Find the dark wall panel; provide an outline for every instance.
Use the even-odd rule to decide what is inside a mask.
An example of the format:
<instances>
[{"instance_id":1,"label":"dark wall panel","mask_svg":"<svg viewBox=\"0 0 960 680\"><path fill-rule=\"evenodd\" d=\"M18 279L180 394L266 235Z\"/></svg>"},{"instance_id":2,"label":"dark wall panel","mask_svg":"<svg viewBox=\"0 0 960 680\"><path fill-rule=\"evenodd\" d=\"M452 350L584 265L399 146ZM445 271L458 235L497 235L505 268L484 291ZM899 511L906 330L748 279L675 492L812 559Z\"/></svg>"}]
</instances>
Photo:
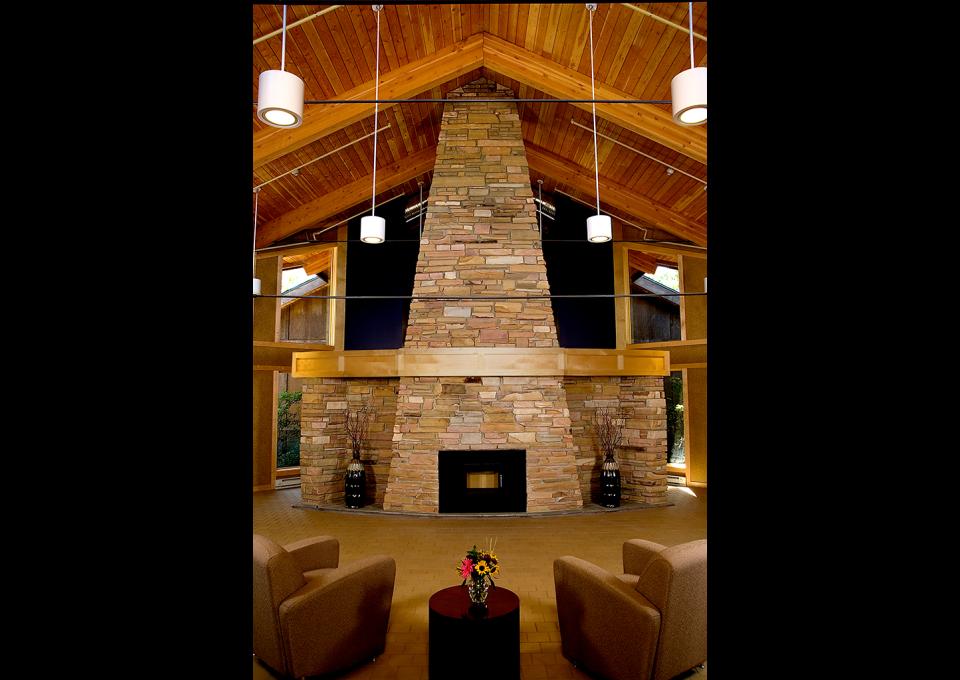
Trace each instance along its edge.
<instances>
[{"instance_id":1,"label":"dark wall panel","mask_svg":"<svg viewBox=\"0 0 960 680\"><path fill-rule=\"evenodd\" d=\"M348 295L412 295L419 246L417 220L404 223L404 208L407 203L405 199L398 199L377 209L376 214L386 219L386 241L380 244L367 244L360 242L360 216L348 222L348 235L346 288ZM402 347L411 300L348 300L345 305L345 350L376 349L393 349Z\"/></svg>"},{"instance_id":2,"label":"dark wall panel","mask_svg":"<svg viewBox=\"0 0 960 680\"><path fill-rule=\"evenodd\" d=\"M586 219L596 211L558 194L553 198L556 209L556 221L543 217L544 237L543 248L551 294L614 294L613 251L611 242L599 244L588 242L586 238ZM588 298L580 300L555 298L552 302L560 346L571 348L616 348L615 305L613 298Z\"/></svg>"}]
</instances>

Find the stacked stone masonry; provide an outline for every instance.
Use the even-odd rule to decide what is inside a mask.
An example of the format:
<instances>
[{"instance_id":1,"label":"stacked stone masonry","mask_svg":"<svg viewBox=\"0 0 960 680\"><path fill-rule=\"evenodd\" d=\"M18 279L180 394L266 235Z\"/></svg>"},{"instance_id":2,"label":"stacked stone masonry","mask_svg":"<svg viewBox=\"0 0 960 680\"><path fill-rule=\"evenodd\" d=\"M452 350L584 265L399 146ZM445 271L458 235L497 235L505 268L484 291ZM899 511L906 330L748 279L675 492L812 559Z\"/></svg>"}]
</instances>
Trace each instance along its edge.
<instances>
[{"instance_id":1,"label":"stacked stone masonry","mask_svg":"<svg viewBox=\"0 0 960 680\"><path fill-rule=\"evenodd\" d=\"M448 94L453 101L445 104L434 171L415 278L415 295L491 296L550 293L518 113L515 103L469 103L469 97L514 97L513 92L481 79ZM406 348L447 347L558 347L552 308L549 300L518 301L487 301L467 300L454 302L412 301L405 343Z\"/></svg>"},{"instance_id":2,"label":"stacked stone masonry","mask_svg":"<svg viewBox=\"0 0 960 680\"><path fill-rule=\"evenodd\" d=\"M597 408L620 408L625 416L622 442L616 453L621 473L622 501L654 505L666 504L667 477L666 472L666 404L662 377L608 377L586 378L564 378L564 385L571 418L571 430L577 453L577 462L582 495L585 502L599 503L599 482L603 453L598 447L593 428L593 415Z\"/></svg>"},{"instance_id":3,"label":"stacked stone masonry","mask_svg":"<svg viewBox=\"0 0 960 680\"><path fill-rule=\"evenodd\" d=\"M345 426L348 409L355 410L365 405L375 408L376 416L370 424L367 444L361 455L366 475L366 502L382 505L392 452L392 443L399 378L368 379L314 378L303 380L301 416L301 491L303 502L321 505L342 504L344 499L344 473L353 453Z\"/></svg>"},{"instance_id":4,"label":"stacked stone masonry","mask_svg":"<svg viewBox=\"0 0 960 680\"><path fill-rule=\"evenodd\" d=\"M665 499L665 404L661 378L407 377L396 379L310 379L304 381L301 458L303 501L323 504L343 502L343 472L351 454L344 427L347 408L369 402L377 407L379 416L371 429L371 445L363 458L367 464L368 498L388 511L439 512L438 451L525 449L527 465L527 510L534 513L581 508L594 492L601 458L592 437L591 413L598 406L621 404L630 414L620 454L624 500L655 504ZM488 296L550 294L516 103L470 103L469 98L514 98L514 92L481 79L450 93L443 114L436 161L415 276L413 295ZM550 299L523 301L412 301L404 347L558 347L557 334Z\"/></svg>"}]
</instances>

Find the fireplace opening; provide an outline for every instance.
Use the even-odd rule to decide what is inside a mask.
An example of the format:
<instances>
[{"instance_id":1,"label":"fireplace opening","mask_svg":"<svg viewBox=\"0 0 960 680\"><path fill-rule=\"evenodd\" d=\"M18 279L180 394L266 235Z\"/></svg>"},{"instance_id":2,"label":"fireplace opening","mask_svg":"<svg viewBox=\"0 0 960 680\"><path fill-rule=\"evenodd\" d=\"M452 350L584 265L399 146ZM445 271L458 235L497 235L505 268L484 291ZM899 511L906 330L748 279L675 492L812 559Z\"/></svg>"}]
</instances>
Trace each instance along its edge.
<instances>
[{"instance_id":1,"label":"fireplace opening","mask_svg":"<svg viewBox=\"0 0 960 680\"><path fill-rule=\"evenodd\" d=\"M526 512L526 463L524 450L489 450L485 451L440 451L438 457L439 497L439 513Z\"/></svg>"}]
</instances>

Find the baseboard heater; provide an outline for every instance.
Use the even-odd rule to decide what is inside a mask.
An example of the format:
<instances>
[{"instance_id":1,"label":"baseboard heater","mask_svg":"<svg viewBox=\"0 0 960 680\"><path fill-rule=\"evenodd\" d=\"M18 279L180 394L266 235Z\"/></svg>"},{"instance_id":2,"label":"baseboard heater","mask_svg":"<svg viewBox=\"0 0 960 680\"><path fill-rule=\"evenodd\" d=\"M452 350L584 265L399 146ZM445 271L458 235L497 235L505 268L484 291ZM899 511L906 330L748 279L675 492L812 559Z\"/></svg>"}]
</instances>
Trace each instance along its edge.
<instances>
[{"instance_id":1,"label":"baseboard heater","mask_svg":"<svg viewBox=\"0 0 960 680\"><path fill-rule=\"evenodd\" d=\"M299 487L301 483L301 479L298 475L297 477L293 477L279 478L276 480L275 489L282 489L294 487Z\"/></svg>"},{"instance_id":2,"label":"baseboard heater","mask_svg":"<svg viewBox=\"0 0 960 680\"><path fill-rule=\"evenodd\" d=\"M685 477L673 475L667 475L667 481L668 485L673 485L686 486L686 481Z\"/></svg>"}]
</instances>

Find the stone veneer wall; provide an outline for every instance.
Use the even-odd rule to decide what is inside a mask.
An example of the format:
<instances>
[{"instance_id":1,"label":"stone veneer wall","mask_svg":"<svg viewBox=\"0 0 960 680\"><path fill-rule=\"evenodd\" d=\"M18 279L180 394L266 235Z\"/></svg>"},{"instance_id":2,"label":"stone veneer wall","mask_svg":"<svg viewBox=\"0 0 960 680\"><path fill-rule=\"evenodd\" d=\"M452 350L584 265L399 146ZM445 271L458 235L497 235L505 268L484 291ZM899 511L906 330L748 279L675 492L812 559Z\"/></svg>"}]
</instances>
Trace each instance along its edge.
<instances>
[{"instance_id":1,"label":"stone veneer wall","mask_svg":"<svg viewBox=\"0 0 960 680\"><path fill-rule=\"evenodd\" d=\"M437 154L414 284L414 295L484 296L550 293L516 103L470 103L469 98L515 97L513 92L481 78L449 94L444 109ZM400 378L393 456L383 509L437 513L439 497L437 461L439 449L526 449L527 510L533 512L582 508L569 416L561 378L525 377L484 378L474 382L464 378ZM411 304L405 348L446 347L558 347L557 336L550 300L523 301L416 301Z\"/></svg>"},{"instance_id":2,"label":"stone veneer wall","mask_svg":"<svg viewBox=\"0 0 960 680\"><path fill-rule=\"evenodd\" d=\"M345 428L347 408L355 409L366 404L377 409L377 416L370 426L367 448L362 453L366 476L366 503L382 504L392 455L392 442L397 401L398 378L365 379L313 378L303 380L301 414L301 493L303 502L321 505L342 504L344 499L344 475L346 466L353 455Z\"/></svg>"},{"instance_id":3,"label":"stone veneer wall","mask_svg":"<svg viewBox=\"0 0 960 680\"><path fill-rule=\"evenodd\" d=\"M622 408L626 416L622 442L616 453L621 473L622 501L659 505L666 504L667 478L665 465L667 461L666 440L666 403L662 377L593 377L589 378L564 378L564 384L570 416L573 440L578 449L577 462L581 491L584 502L598 502L600 467L603 457L595 438L592 420L595 409L602 407Z\"/></svg>"}]
</instances>

